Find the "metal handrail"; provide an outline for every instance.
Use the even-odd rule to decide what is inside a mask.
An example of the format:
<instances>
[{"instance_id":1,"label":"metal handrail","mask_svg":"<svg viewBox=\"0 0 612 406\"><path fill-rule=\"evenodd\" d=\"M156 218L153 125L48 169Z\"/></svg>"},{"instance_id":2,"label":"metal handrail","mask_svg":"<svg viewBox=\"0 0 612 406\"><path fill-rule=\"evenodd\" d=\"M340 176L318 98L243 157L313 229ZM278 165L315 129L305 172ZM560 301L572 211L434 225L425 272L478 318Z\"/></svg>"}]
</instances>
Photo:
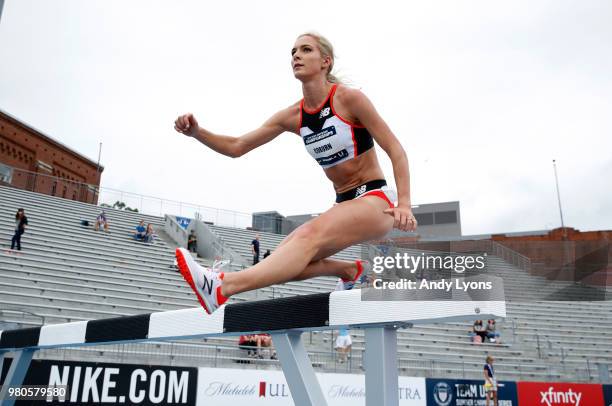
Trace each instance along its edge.
<instances>
[{"instance_id":1,"label":"metal handrail","mask_svg":"<svg viewBox=\"0 0 612 406\"><path fill-rule=\"evenodd\" d=\"M498 256L523 270L531 271L531 259L528 257L513 250L506 246L495 241L490 241L492 250L492 254Z\"/></svg>"}]
</instances>

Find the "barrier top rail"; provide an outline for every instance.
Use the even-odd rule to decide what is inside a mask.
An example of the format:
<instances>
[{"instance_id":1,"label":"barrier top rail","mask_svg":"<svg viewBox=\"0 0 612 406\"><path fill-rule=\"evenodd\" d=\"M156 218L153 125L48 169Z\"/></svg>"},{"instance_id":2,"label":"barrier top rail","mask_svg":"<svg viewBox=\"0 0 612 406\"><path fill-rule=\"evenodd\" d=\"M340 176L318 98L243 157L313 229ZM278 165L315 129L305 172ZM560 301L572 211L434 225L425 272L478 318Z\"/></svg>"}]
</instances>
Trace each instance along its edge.
<instances>
[{"instance_id":1,"label":"barrier top rail","mask_svg":"<svg viewBox=\"0 0 612 406\"><path fill-rule=\"evenodd\" d=\"M99 320L84 321L5 331L0 332L0 364L10 350L16 353L6 377L0 395L3 405L13 406L15 398L7 398L9 387L19 387L22 383L36 349L70 346L79 346L144 341L176 340L221 335L238 335L248 333L267 332L271 335L294 401L297 406L325 406L327 403L316 377L310 360L301 339L301 332L311 330L326 330L350 327L365 329L366 348L364 360L366 374L366 406L398 406L397 328L415 323L455 321L505 317L505 301L364 301L360 289L226 305L208 316L202 308L186 309Z\"/></svg>"},{"instance_id":2,"label":"barrier top rail","mask_svg":"<svg viewBox=\"0 0 612 406\"><path fill-rule=\"evenodd\" d=\"M469 320L506 317L504 301L362 301L360 290L298 296L225 305L209 316L201 307L114 318L83 321L4 331L0 331L0 351L29 348L34 349L73 346L93 345L152 340L175 340L206 337L218 335L239 335L247 333L260 332L327 330L352 327L376 326L380 327L410 324Z\"/></svg>"}]
</instances>

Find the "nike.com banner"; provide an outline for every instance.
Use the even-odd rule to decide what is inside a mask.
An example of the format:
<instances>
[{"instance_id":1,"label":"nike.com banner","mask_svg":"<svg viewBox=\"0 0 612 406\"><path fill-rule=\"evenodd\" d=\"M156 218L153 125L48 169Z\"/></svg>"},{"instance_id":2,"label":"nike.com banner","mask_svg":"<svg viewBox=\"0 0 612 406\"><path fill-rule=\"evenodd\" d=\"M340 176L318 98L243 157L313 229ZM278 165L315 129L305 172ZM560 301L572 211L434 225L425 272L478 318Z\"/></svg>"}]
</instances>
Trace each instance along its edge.
<instances>
[{"instance_id":1,"label":"nike.com banner","mask_svg":"<svg viewBox=\"0 0 612 406\"><path fill-rule=\"evenodd\" d=\"M124 364L39 360L33 360L26 375L23 385L58 386L67 387L65 401L61 402L57 399L51 402L40 400L34 404L57 405L141 405L196 405L197 368L134 365ZM1 377L5 378L9 365L5 361ZM15 405L31 405L32 401L19 400Z\"/></svg>"},{"instance_id":2,"label":"nike.com banner","mask_svg":"<svg viewBox=\"0 0 612 406\"><path fill-rule=\"evenodd\" d=\"M560 383L554 382L519 382L517 383L520 406L604 406L602 385L594 384Z\"/></svg>"},{"instance_id":3,"label":"nike.com banner","mask_svg":"<svg viewBox=\"0 0 612 406\"><path fill-rule=\"evenodd\" d=\"M486 392L484 386L484 379L480 380L448 379L431 379L426 379L427 401L427 406L486 406ZM498 406L516 406L519 404L517 400L517 388L515 382L509 382L501 381L498 386ZM489 402L490 406L493 403Z\"/></svg>"},{"instance_id":4,"label":"nike.com banner","mask_svg":"<svg viewBox=\"0 0 612 406\"><path fill-rule=\"evenodd\" d=\"M197 406L294 406L289 387L281 371L246 370L211 368L199 368ZM349 374L317 373L318 379L329 406L365 406L365 379L364 375ZM400 406L426 406L425 395L425 378L399 377L399 390L398 394Z\"/></svg>"}]
</instances>

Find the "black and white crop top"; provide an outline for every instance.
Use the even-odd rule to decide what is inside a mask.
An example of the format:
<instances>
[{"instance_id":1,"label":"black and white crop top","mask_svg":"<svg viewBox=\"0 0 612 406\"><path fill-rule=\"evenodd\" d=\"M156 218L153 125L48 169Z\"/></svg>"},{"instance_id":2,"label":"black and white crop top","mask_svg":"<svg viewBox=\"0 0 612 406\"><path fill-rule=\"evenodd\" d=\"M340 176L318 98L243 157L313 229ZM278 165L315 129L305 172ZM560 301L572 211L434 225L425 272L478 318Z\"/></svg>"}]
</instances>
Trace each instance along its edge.
<instances>
[{"instance_id":1,"label":"black and white crop top","mask_svg":"<svg viewBox=\"0 0 612 406\"><path fill-rule=\"evenodd\" d=\"M333 106L333 98L338 84L334 84L327 98L320 108L314 111L309 111L305 108L303 98L300 104L300 122L299 131L308 152L324 169L332 167L343 162L354 158L370 149L374 146L373 138L366 128L348 122L337 114Z\"/></svg>"}]
</instances>

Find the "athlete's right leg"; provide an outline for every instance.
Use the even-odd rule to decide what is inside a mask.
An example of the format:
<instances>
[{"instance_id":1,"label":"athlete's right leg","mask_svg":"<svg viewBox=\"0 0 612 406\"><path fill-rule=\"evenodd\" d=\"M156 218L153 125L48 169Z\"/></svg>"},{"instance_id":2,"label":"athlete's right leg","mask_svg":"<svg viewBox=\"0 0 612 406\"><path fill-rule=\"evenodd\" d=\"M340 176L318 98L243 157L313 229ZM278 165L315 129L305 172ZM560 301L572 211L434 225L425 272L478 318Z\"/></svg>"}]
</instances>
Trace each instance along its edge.
<instances>
[{"instance_id":1,"label":"athlete's right leg","mask_svg":"<svg viewBox=\"0 0 612 406\"><path fill-rule=\"evenodd\" d=\"M302 272L293 279L295 281L300 281L322 276L335 276L345 280L354 280L359 270L357 263L357 259L354 261L348 261L325 258L311 262ZM277 249L282 247L293 239L295 235L295 231L290 233L287 237L282 240Z\"/></svg>"}]
</instances>

